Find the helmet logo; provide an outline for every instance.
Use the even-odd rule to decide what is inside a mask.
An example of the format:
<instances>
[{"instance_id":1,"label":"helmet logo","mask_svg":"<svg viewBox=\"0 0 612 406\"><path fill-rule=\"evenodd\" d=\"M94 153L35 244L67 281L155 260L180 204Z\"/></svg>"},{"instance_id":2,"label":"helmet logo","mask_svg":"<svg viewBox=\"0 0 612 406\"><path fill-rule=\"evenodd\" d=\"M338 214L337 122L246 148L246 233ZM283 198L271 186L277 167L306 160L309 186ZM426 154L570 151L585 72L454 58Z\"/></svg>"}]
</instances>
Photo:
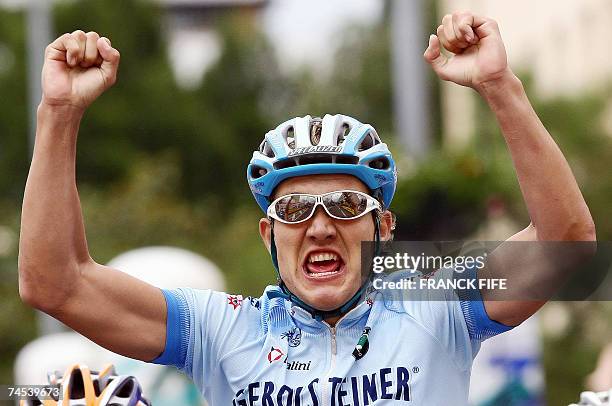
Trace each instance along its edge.
<instances>
[{"instance_id":1,"label":"helmet logo","mask_svg":"<svg viewBox=\"0 0 612 406\"><path fill-rule=\"evenodd\" d=\"M294 156L315 153L340 153L343 148L339 146L323 145L318 146L313 146L298 148L289 152L287 156L290 157Z\"/></svg>"},{"instance_id":2,"label":"helmet logo","mask_svg":"<svg viewBox=\"0 0 612 406\"><path fill-rule=\"evenodd\" d=\"M388 180L386 176L379 174L375 174L374 177L378 182L380 186L381 185L387 182Z\"/></svg>"}]
</instances>

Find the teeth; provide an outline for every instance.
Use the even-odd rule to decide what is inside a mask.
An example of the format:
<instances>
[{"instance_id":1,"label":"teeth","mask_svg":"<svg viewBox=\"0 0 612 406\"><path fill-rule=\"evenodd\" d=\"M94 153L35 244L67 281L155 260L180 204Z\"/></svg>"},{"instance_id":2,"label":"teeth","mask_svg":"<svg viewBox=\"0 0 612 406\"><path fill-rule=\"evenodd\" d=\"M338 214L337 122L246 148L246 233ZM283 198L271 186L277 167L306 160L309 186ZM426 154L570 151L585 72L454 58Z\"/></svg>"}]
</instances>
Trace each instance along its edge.
<instances>
[{"instance_id":1,"label":"teeth","mask_svg":"<svg viewBox=\"0 0 612 406\"><path fill-rule=\"evenodd\" d=\"M309 272L309 275L312 277L323 277L328 276L334 274L335 274L339 271L330 271L330 272L312 273Z\"/></svg>"},{"instance_id":2,"label":"teeth","mask_svg":"<svg viewBox=\"0 0 612 406\"><path fill-rule=\"evenodd\" d=\"M308 261L309 263L323 261L333 260L337 260L338 256L336 254L332 253L317 253L315 254L311 254L309 257Z\"/></svg>"}]
</instances>

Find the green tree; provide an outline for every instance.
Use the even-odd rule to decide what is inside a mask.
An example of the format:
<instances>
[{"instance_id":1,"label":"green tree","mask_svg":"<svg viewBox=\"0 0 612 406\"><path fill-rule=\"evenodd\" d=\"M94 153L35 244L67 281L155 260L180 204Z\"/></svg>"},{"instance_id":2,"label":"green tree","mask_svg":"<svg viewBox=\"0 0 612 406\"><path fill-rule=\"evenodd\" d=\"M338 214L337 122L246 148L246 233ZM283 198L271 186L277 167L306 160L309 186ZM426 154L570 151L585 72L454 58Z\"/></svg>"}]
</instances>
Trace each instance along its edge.
<instances>
[{"instance_id":1,"label":"green tree","mask_svg":"<svg viewBox=\"0 0 612 406\"><path fill-rule=\"evenodd\" d=\"M162 13L149 2L110 0L103 3L93 0L84 0L59 6L56 11L57 32L70 32L76 29L95 30L109 37L122 55L118 84L91 106L82 124L78 160L80 181L94 185L104 186L124 178L141 151L156 154L167 151L177 154L181 175L178 179L181 183L177 191L192 201L206 200L210 204L223 200L214 206L220 210L230 209L241 202L237 196L243 196L246 189L244 173L250 155L271 123L260 103L260 95L275 74L275 60L271 48L248 17L239 13L219 16L217 24L223 47L221 58L208 72L200 88L193 91L183 90L175 83L169 63L165 55L165 45L161 35Z\"/></svg>"},{"instance_id":2,"label":"green tree","mask_svg":"<svg viewBox=\"0 0 612 406\"><path fill-rule=\"evenodd\" d=\"M24 24L24 13L5 10L0 8L0 62L0 98L2 105L0 112L0 175L0 191L1 189L0 199L19 199L23 192L23 187L28 165L28 112L26 78Z\"/></svg>"}]
</instances>

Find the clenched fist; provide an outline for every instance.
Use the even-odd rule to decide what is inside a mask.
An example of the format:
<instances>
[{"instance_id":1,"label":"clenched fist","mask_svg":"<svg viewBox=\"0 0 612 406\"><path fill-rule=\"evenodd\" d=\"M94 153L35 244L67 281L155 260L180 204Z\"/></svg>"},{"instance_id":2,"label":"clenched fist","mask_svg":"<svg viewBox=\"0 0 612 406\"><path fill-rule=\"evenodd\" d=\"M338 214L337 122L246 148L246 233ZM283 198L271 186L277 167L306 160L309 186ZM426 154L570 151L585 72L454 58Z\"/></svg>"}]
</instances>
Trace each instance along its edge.
<instances>
[{"instance_id":1,"label":"clenched fist","mask_svg":"<svg viewBox=\"0 0 612 406\"><path fill-rule=\"evenodd\" d=\"M479 90L483 84L501 78L509 72L505 47L497 24L494 20L478 16L468 12L458 12L444 16L436 34L432 34L429 39L429 44L424 54L426 60L441 79L453 82ZM441 51L441 46L453 55L445 56Z\"/></svg>"},{"instance_id":2,"label":"clenched fist","mask_svg":"<svg viewBox=\"0 0 612 406\"><path fill-rule=\"evenodd\" d=\"M46 48L45 59L42 74L42 90L43 96L42 103L52 106L70 106L82 110L88 107L94 100L115 83L119 64L120 56L119 52L111 46L110 40L93 32L84 33L81 29L69 34L64 34L58 38Z\"/></svg>"}]
</instances>

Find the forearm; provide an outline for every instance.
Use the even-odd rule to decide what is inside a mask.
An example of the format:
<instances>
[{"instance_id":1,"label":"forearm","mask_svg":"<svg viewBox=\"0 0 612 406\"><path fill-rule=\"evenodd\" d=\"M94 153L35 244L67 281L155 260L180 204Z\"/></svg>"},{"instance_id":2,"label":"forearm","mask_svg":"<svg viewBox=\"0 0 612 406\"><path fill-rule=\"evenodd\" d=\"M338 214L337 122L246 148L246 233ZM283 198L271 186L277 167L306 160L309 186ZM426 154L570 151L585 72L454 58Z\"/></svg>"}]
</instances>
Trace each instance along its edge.
<instances>
[{"instance_id":1,"label":"forearm","mask_svg":"<svg viewBox=\"0 0 612 406\"><path fill-rule=\"evenodd\" d=\"M22 213L19 260L20 278L20 289L23 299L34 305L55 306L63 299L78 280L80 265L90 260L86 242L80 204L75 181L76 140L82 112L71 108L53 108L42 103L38 110L36 140L32 162L26 185Z\"/></svg>"},{"instance_id":2,"label":"forearm","mask_svg":"<svg viewBox=\"0 0 612 406\"><path fill-rule=\"evenodd\" d=\"M594 238L594 228L592 218L567 161L533 109L519 80L509 69L502 79L482 86L478 90L493 111L501 128L512 158L520 186L531 220L535 227L538 240L588 240Z\"/></svg>"}]
</instances>

